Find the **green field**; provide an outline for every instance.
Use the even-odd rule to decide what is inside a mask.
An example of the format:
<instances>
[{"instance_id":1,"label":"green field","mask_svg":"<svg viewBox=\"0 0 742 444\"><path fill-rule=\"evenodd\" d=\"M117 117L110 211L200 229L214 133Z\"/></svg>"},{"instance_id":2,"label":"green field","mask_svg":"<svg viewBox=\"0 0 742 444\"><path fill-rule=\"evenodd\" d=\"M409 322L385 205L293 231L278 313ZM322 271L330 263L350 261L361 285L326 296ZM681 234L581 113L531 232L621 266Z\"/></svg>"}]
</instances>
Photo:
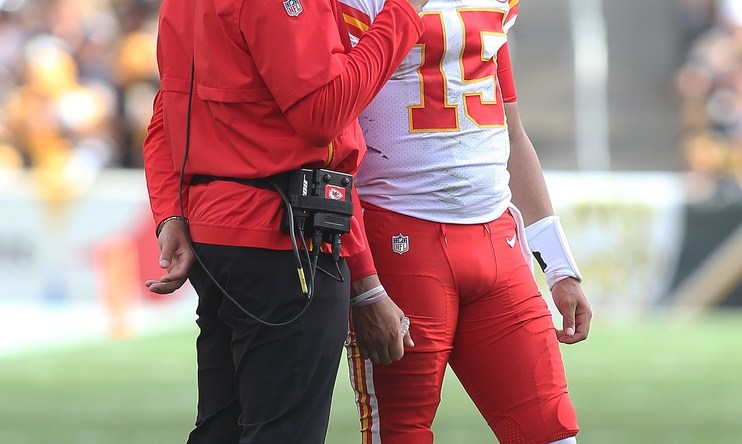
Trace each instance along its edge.
<instances>
[{"instance_id":1,"label":"green field","mask_svg":"<svg viewBox=\"0 0 742 444\"><path fill-rule=\"evenodd\" d=\"M580 444L742 443L742 314L726 314L693 321L663 320L595 323L588 342L563 348L571 391L583 430L579 436ZM0 444L183 444L195 416L194 328L188 327L166 333L142 335L127 341L100 341L0 357ZM435 428L437 444L472 444L496 442L453 376L449 374ZM344 363L341 365L327 444L354 444L358 442L354 406Z\"/></svg>"}]
</instances>

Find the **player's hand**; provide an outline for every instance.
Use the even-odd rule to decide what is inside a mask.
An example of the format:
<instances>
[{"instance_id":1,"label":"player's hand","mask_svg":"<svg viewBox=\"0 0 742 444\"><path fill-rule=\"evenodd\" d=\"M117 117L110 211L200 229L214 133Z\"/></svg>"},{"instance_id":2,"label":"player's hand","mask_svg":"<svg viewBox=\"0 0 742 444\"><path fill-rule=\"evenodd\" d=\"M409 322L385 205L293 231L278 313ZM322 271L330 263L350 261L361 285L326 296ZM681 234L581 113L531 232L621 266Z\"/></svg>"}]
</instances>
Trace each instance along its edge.
<instances>
[{"instance_id":1,"label":"player's hand","mask_svg":"<svg viewBox=\"0 0 742 444\"><path fill-rule=\"evenodd\" d=\"M391 298L386 298L374 304L353 307L351 311L352 321L357 345L362 358L369 359L375 364L389 364L402 358L404 354L404 346L413 347L414 343L408 330L404 332L402 326L402 321L404 314Z\"/></svg>"},{"instance_id":2,"label":"player's hand","mask_svg":"<svg viewBox=\"0 0 742 444\"><path fill-rule=\"evenodd\" d=\"M563 321L563 330L557 330L557 337L560 343L573 344L581 341L587 338L592 317L592 310L579 282L575 279L571 278L566 278L555 283L551 291L556 307L562 315Z\"/></svg>"},{"instance_id":3,"label":"player's hand","mask_svg":"<svg viewBox=\"0 0 742 444\"><path fill-rule=\"evenodd\" d=\"M195 258L186 237L182 222L178 220L173 220L164 224L158 238L160 253L160 267L166 270L166 273L157 280L149 280L145 281L145 285L151 292L159 294L169 294L181 287L187 279L189 269L193 265Z\"/></svg>"}]
</instances>

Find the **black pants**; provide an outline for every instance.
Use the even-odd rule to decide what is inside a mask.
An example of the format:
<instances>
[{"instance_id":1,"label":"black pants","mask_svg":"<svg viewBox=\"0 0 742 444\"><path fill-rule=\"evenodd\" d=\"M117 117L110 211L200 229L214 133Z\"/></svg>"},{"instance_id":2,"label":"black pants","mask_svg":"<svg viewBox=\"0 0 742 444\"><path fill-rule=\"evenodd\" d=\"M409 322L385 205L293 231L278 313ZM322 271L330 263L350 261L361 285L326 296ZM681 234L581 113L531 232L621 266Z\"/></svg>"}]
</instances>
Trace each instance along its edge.
<instances>
[{"instance_id":1,"label":"black pants","mask_svg":"<svg viewBox=\"0 0 742 444\"><path fill-rule=\"evenodd\" d=\"M291 319L304 308L307 299L301 294L292 252L249 248L196 244L196 251L217 281L242 308L225 296L199 265L195 266L189 279L200 297L197 312L200 331L197 341L198 381L198 410L196 424L188 439L188 444L321 444L325 441L335 380L348 325L349 278L345 262L341 259L344 282L339 282L319 271L316 276L313 299L304 313L295 321L283 326L266 326L247 314L241 308L267 322L278 323ZM336 266L328 255L321 254L319 267L337 274Z\"/></svg>"}]
</instances>

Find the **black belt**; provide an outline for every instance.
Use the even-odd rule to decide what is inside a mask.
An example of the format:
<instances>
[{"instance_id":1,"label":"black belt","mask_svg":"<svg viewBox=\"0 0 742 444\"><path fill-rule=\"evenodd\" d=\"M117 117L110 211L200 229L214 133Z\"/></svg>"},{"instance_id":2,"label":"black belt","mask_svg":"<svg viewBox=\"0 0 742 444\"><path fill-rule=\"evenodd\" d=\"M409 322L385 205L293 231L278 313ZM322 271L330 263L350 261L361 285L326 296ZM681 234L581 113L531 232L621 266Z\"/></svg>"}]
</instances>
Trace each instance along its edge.
<instances>
[{"instance_id":1,"label":"black belt","mask_svg":"<svg viewBox=\"0 0 742 444\"><path fill-rule=\"evenodd\" d=\"M234 182L263 189L276 190L276 186L283 190L287 188L289 178L287 173L283 173L263 178L252 178L254 179L223 176L203 175L198 174L192 176L189 182L191 186L207 184L216 181L227 181Z\"/></svg>"}]
</instances>

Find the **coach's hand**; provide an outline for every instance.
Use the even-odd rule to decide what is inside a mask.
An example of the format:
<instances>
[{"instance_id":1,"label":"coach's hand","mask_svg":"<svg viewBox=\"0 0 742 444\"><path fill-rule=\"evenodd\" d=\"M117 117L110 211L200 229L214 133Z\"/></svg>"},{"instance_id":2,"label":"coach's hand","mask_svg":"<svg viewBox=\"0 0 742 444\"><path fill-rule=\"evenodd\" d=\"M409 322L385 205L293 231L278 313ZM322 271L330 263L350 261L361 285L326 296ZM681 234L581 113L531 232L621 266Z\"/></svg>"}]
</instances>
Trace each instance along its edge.
<instances>
[{"instance_id":1,"label":"coach's hand","mask_svg":"<svg viewBox=\"0 0 742 444\"><path fill-rule=\"evenodd\" d=\"M557 335L559 342L567 344L573 344L581 341L587 338L592 317L592 311L589 303L578 280L571 278L566 278L555 283L551 291L556 307L561 314L563 319L563 330L557 330Z\"/></svg>"},{"instance_id":2,"label":"coach's hand","mask_svg":"<svg viewBox=\"0 0 742 444\"><path fill-rule=\"evenodd\" d=\"M404 314L391 298L387 297L377 302L369 305L356 306L351 308L352 323L358 348L362 358L369 359L375 364L389 364L402 358L405 346L412 347L414 343L408 331L403 331L401 322ZM359 294L362 290L354 288L354 293Z\"/></svg>"},{"instance_id":3,"label":"coach's hand","mask_svg":"<svg viewBox=\"0 0 742 444\"><path fill-rule=\"evenodd\" d=\"M166 294L171 293L181 287L187 279L189 270L195 260L194 256L185 234L183 224L180 220L172 220L163 225L158 237L158 242L160 250L160 267L168 271L158 280L149 280L145 281L145 285L151 292L159 294Z\"/></svg>"}]
</instances>

